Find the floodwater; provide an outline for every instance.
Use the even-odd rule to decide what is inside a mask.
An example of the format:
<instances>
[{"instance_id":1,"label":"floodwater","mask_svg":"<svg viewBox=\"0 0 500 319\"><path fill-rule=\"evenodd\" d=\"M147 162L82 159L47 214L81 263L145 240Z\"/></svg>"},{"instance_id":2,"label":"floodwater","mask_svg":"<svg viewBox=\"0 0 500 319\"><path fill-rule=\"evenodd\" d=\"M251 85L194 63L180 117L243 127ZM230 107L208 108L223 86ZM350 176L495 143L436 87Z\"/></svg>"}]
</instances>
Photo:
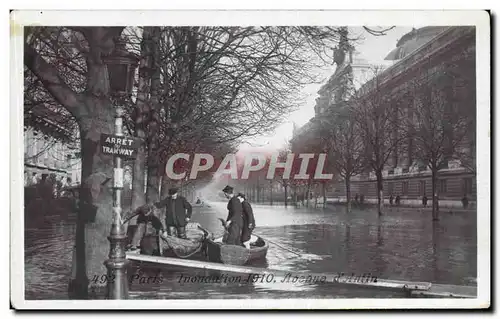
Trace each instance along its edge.
<instances>
[{"instance_id":1,"label":"floodwater","mask_svg":"<svg viewBox=\"0 0 500 319\"><path fill-rule=\"evenodd\" d=\"M475 285L477 269L476 213L441 213L440 223L432 223L429 212L424 212L417 209L393 209L380 218L374 209L355 209L350 214L346 214L343 207L333 206L324 209L266 206L253 204L257 227L254 232L269 241L269 249L266 260L253 266L293 271L308 271L316 273L340 273L360 275L369 274L377 278L463 285ZM405 297L402 293L372 289L346 288L320 282L306 283L282 282L282 278L246 282L246 275L226 274L226 279L219 282L187 282L182 279L202 275L222 274L217 272L176 267L132 263L129 271L131 299L263 298L370 298ZM70 273L71 255L74 237L74 217L42 216L27 219L25 233L25 299L67 299L67 285ZM195 207L192 220L201 224L214 233L222 233L223 229L216 217L226 217L226 204L222 202L211 202L209 207Z\"/></svg>"}]
</instances>

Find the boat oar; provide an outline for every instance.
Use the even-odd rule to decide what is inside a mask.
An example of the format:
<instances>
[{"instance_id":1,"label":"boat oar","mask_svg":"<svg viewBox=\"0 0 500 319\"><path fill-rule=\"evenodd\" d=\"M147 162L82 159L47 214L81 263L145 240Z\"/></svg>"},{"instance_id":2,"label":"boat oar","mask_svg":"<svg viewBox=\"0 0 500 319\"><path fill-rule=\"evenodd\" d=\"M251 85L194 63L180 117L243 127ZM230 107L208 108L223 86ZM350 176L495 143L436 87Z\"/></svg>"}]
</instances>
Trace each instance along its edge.
<instances>
[{"instance_id":1,"label":"boat oar","mask_svg":"<svg viewBox=\"0 0 500 319\"><path fill-rule=\"evenodd\" d=\"M140 214L140 212L137 212L133 213L131 216L127 217L123 222L122 220L122 224L124 224L128 222L130 220L136 216Z\"/></svg>"},{"instance_id":2,"label":"boat oar","mask_svg":"<svg viewBox=\"0 0 500 319\"><path fill-rule=\"evenodd\" d=\"M198 226L197 225L198 229L202 230L204 233L205 238L208 238L210 233L208 230L199 225Z\"/></svg>"},{"instance_id":3,"label":"boat oar","mask_svg":"<svg viewBox=\"0 0 500 319\"><path fill-rule=\"evenodd\" d=\"M224 219L220 218L218 218L221 222L223 227L224 227L225 230L227 230L227 223Z\"/></svg>"},{"instance_id":4,"label":"boat oar","mask_svg":"<svg viewBox=\"0 0 500 319\"><path fill-rule=\"evenodd\" d=\"M301 257L303 255L301 254L300 254L294 251L284 247L268 239L264 239L268 242L273 244L278 247L290 252L297 255ZM255 234L261 237L263 237L260 234L253 232Z\"/></svg>"},{"instance_id":5,"label":"boat oar","mask_svg":"<svg viewBox=\"0 0 500 319\"><path fill-rule=\"evenodd\" d=\"M136 216L142 213L144 209L150 209L149 205L145 204L147 205L143 205L137 208L136 209L136 210L132 212L130 216L128 216L124 221L123 219L122 224L124 224Z\"/></svg>"}]
</instances>

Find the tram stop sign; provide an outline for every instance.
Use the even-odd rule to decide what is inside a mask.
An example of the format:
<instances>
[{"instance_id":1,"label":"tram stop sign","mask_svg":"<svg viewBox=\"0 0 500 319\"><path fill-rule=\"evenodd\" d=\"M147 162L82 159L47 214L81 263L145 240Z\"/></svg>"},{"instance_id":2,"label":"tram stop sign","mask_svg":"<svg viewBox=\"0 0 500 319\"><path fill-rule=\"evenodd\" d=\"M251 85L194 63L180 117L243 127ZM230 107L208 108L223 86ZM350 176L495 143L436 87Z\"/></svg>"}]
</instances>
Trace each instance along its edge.
<instances>
[{"instance_id":1,"label":"tram stop sign","mask_svg":"<svg viewBox=\"0 0 500 319\"><path fill-rule=\"evenodd\" d=\"M101 152L104 154L114 155L129 159L135 159L136 157L137 151L140 145L140 139L136 138L121 136L112 135L106 134L101 134Z\"/></svg>"}]
</instances>

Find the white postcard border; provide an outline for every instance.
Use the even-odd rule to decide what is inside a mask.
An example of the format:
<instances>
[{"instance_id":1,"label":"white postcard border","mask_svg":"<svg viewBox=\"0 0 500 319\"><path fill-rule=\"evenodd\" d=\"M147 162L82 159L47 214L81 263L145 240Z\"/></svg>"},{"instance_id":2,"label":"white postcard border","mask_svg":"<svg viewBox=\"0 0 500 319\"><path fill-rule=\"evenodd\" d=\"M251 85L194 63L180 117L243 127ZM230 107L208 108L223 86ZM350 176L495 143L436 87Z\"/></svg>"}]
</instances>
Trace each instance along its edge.
<instances>
[{"instance_id":1,"label":"white postcard border","mask_svg":"<svg viewBox=\"0 0 500 319\"><path fill-rule=\"evenodd\" d=\"M490 260L491 235L490 230L490 153L490 69L490 19L486 11L299 11L290 10L282 11L273 10L233 11L226 10L212 11L195 10L153 11L33 11L14 11L11 15L10 49L11 61L10 119L12 124L10 149L11 193L10 231L11 237L11 300L14 307L20 309L189 309L197 308L206 309L303 309L428 308L478 308L487 306L491 303L490 288L491 283ZM477 110L477 194L478 294L477 299L257 299L229 300L225 299L223 303L213 299L195 300L92 300L87 301L63 300L24 300L24 260L23 167L23 155L21 146L23 142L22 108L23 94L23 26L31 25L237 25L331 25L338 25L410 25L414 26L435 25L476 25Z\"/></svg>"}]
</instances>

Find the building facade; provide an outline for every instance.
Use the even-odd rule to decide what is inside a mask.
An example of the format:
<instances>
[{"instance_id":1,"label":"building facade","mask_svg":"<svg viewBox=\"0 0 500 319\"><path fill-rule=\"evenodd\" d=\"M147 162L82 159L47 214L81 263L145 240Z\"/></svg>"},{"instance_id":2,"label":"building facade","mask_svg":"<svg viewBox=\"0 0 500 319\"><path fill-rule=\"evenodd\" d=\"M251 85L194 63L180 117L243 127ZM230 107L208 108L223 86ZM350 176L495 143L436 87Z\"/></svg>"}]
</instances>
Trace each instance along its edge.
<instances>
[{"instance_id":1,"label":"building facade","mask_svg":"<svg viewBox=\"0 0 500 319\"><path fill-rule=\"evenodd\" d=\"M52 114L48 109L42 108L33 108L25 113L24 146L24 185L27 186L35 184L41 180L52 175L65 186L71 186L80 184L81 174L80 145L77 131L69 130L67 126L61 125L57 120L58 116L56 113Z\"/></svg>"},{"instance_id":2,"label":"building facade","mask_svg":"<svg viewBox=\"0 0 500 319\"><path fill-rule=\"evenodd\" d=\"M359 93L369 95L375 80L381 90L390 95L395 107L403 108L404 114L410 117L413 105L418 102L416 98L398 95L411 83L425 74L446 73L449 65L453 64L461 72L453 82L453 94L460 98L449 99L449 105L456 104L469 112L471 118L475 118L476 107L475 86L475 27L440 27L414 29L399 40L396 48L389 53L386 59L394 61L392 65L378 66L363 65L352 58L337 61L337 69L330 79L318 92L319 96L315 108L316 118L325 116L325 110L339 107L342 101L349 100L350 95L345 93L346 82ZM423 196L432 197L431 171L425 164L418 161L413 141L410 136L390 157L383 172L385 202L392 195L401 197L403 204L419 205ZM451 157L439 171L438 191L441 206L459 206L464 195L474 204L476 197L475 165L467 165L461 160ZM352 178L351 187L351 195L362 194L367 202L375 202L377 195L375 173L367 169L365 173ZM313 119L304 127L297 130L292 141L292 149L298 150L305 144L310 145L315 138ZM460 146L471 158L475 158L475 128L468 131ZM345 182L338 181L330 186L327 196L345 200ZM368 76L362 77L358 83L354 83L356 71L362 74L377 69L372 79Z\"/></svg>"}]
</instances>

